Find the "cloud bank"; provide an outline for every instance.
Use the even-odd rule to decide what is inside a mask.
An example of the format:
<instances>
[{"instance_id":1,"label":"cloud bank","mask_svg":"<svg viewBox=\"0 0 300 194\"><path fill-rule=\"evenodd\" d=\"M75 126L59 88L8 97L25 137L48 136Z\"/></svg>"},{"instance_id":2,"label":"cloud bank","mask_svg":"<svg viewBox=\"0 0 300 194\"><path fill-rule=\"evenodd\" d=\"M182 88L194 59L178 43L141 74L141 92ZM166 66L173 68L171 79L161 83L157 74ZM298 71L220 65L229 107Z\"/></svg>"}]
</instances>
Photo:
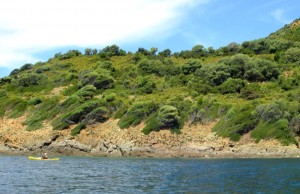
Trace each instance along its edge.
<instances>
[{"instance_id":1,"label":"cloud bank","mask_svg":"<svg viewBox=\"0 0 300 194\"><path fill-rule=\"evenodd\" d=\"M177 25L182 17L186 12L190 8L200 3L205 3L209 0L129 0L125 1L121 0L46 0L11 0L2 2L0 9L0 67L7 67L14 68L22 65L27 62L35 62L40 59L34 57L36 53L60 47L80 47L105 46L117 42L128 42L146 37L150 37L154 38L158 33L168 32Z\"/></svg>"}]
</instances>

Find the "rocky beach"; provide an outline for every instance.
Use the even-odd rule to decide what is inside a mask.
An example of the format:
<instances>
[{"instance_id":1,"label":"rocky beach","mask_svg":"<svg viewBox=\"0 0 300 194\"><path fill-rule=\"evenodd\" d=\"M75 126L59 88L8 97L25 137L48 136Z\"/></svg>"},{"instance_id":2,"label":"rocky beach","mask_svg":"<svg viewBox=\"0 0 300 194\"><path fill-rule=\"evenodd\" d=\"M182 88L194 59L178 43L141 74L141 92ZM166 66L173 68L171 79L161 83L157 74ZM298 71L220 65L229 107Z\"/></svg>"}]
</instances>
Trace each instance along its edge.
<instances>
[{"instance_id":1,"label":"rocky beach","mask_svg":"<svg viewBox=\"0 0 300 194\"><path fill-rule=\"evenodd\" d=\"M49 123L44 123L45 128L34 131L26 131L26 126L22 124L26 116L15 119L2 118L0 121L0 153L5 154L28 155L38 155L43 151L47 151L50 156L57 155L91 156L114 157L186 157L209 158L273 158L300 157L300 149L295 145L284 146L275 140L262 140L257 143L250 138L250 134L244 135L239 142L233 142L226 138L219 137L210 130L214 126L215 122L205 125L187 125L181 130L181 134L176 134L172 133L168 130L161 130L157 132L152 132L148 135L144 135L141 131L143 124L126 129L120 129L117 124L117 120L109 120L105 122L89 126L81 131L79 135L73 136L70 135L71 128L64 130L53 130Z\"/></svg>"}]
</instances>

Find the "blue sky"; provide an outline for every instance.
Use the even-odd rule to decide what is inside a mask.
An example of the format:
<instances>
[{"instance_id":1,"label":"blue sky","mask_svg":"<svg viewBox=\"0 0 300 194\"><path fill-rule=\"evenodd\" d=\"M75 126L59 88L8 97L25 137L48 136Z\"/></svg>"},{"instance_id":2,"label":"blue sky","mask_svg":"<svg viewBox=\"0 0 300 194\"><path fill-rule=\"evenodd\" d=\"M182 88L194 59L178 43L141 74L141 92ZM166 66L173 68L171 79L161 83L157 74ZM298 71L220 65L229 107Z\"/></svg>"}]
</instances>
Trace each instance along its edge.
<instances>
[{"instance_id":1,"label":"blue sky","mask_svg":"<svg viewBox=\"0 0 300 194\"><path fill-rule=\"evenodd\" d=\"M300 17L299 11L300 5L300 0L108 0L19 0L10 0L1 3L0 12L0 77L8 75L13 69L18 68L27 63L35 63L39 61L45 61L58 52L65 52L71 49L78 49L82 51L86 48L94 48L101 49L107 45L118 44L123 50L135 52L140 47L148 49L156 46L160 51L169 48L172 52L190 49L197 44L201 44L207 47L211 46L215 49L233 42L241 43L247 40L252 40L265 37L287 24Z\"/></svg>"}]
</instances>

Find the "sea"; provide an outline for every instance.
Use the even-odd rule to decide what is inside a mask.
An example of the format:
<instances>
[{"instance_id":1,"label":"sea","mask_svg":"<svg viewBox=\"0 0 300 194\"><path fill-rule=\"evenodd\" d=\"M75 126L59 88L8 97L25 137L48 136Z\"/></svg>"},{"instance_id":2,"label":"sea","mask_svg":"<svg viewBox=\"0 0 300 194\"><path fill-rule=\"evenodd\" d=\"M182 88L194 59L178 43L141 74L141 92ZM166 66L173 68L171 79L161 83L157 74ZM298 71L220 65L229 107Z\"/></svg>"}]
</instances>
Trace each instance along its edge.
<instances>
[{"instance_id":1,"label":"sea","mask_svg":"<svg viewBox=\"0 0 300 194\"><path fill-rule=\"evenodd\" d=\"M94 157L61 157L59 161L36 161L30 160L25 156L0 156L0 193L7 194L18 193L22 194L31 193L106 193L128 193L132 194L139 193L244 193L300 193L300 159L198 159L176 158L169 159L153 158L116 158Z\"/></svg>"}]
</instances>

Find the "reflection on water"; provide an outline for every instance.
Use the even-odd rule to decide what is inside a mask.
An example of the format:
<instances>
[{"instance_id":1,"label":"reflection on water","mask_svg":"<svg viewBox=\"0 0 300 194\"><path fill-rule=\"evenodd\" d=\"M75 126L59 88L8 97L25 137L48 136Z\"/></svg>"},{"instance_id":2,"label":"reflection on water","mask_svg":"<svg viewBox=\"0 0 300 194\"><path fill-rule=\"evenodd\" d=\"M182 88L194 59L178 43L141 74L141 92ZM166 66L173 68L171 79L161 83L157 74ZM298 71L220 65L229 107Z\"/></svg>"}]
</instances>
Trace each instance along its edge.
<instances>
[{"instance_id":1,"label":"reflection on water","mask_svg":"<svg viewBox=\"0 0 300 194\"><path fill-rule=\"evenodd\" d=\"M27 159L27 157L5 156L0 156L0 193L300 193L300 159L158 159L136 158L104 158L82 157L64 157L59 161L32 161Z\"/></svg>"}]
</instances>

